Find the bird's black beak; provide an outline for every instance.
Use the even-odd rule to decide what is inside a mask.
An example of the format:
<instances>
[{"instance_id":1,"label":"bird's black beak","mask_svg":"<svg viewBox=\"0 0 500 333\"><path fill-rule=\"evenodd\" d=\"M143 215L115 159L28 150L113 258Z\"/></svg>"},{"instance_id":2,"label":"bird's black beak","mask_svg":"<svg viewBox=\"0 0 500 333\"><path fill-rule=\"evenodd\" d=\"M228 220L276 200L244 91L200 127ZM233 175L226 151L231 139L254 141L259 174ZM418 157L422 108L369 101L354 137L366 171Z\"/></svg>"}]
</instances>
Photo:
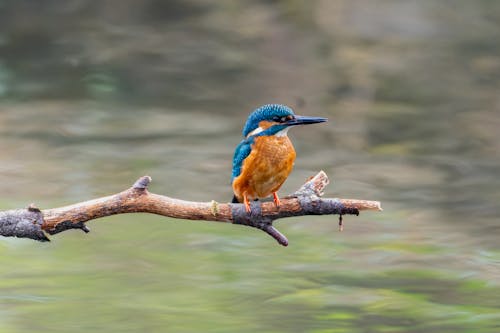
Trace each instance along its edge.
<instances>
[{"instance_id":1,"label":"bird's black beak","mask_svg":"<svg viewBox=\"0 0 500 333\"><path fill-rule=\"evenodd\" d=\"M288 126L303 125L327 122L328 120L327 118L319 117L315 117L301 116L297 115L293 118L283 123Z\"/></svg>"}]
</instances>

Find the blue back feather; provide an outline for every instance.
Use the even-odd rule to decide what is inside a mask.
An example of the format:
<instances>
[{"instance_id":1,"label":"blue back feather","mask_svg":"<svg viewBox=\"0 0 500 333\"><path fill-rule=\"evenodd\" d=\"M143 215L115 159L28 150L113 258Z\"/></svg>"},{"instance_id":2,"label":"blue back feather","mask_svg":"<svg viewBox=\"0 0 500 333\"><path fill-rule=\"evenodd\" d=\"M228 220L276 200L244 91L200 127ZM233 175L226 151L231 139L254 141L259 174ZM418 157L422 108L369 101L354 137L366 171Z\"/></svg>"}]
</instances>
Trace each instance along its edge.
<instances>
[{"instance_id":1,"label":"blue back feather","mask_svg":"<svg viewBox=\"0 0 500 333\"><path fill-rule=\"evenodd\" d=\"M242 132L244 137L245 137L236 148L233 158L232 181L241 174L241 170L243 162L251 152L251 146L254 142L256 136L266 136L273 135L287 127L284 125L275 125L259 133L246 138L252 131L259 127L259 123L264 120L268 120L271 121L273 117L285 117L289 115L295 115L289 107L278 104L268 104L270 105L265 105L257 109L249 116Z\"/></svg>"},{"instance_id":2,"label":"blue back feather","mask_svg":"<svg viewBox=\"0 0 500 333\"><path fill-rule=\"evenodd\" d=\"M250 137L249 139L245 139L241 141L239 145L236 148L233 159L233 163L232 176L231 182L237 177L240 175L241 171L242 164L244 160L251 152L251 146L254 142L254 138Z\"/></svg>"}]
</instances>

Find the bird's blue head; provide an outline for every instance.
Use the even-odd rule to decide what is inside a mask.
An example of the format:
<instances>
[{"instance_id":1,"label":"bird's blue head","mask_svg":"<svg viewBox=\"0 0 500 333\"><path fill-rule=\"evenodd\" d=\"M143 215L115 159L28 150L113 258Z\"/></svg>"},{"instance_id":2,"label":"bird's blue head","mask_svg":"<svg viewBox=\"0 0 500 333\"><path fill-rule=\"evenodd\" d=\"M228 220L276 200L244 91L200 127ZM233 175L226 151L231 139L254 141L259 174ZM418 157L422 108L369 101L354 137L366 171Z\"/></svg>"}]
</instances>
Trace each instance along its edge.
<instances>
[{"instance_id":1,"label":"bird's blue head","mask_svg":"<svg viewBox=\"0 0 500 333\"><path fill-rule=\"evenodd\" d=\"M292 126L326 122L328 118L299 116L294 114L293 110L285 105L275 104L269 104L260 107L252 112L248 118L243 130L243 136L247 137L251 135L263 133L260 135L274 135Z\"/></svg>"}]
</instances>

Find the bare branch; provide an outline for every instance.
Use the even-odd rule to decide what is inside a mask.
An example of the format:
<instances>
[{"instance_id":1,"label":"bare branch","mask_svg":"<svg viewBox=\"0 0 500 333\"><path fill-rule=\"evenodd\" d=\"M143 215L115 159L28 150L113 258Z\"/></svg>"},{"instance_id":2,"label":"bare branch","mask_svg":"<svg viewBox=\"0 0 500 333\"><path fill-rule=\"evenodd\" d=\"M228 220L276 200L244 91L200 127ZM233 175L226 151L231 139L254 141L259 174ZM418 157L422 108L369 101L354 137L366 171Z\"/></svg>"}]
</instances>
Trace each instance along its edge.
<instances>
[{"instance_id":1,"label":"bare branch","mask_svg":"<svg viewBox=\"0 0 500 333\"><path fill-rule=\"evenodd\" d=\"M90 232L84 222L102 217L118 214L144 212L182 219L224 222L245 225L261 229L277 240L280 245L288 246L288 239L271 225L277 219L295 216L335 214L342 215L358 215L360 210L382 210L378 201L371 201L351 199L321 198L324 189L329 182L327 175L322 171L315 176L308 180L301 188L291 195L282 199L280 207L276 207L273 202L251 202L251 212L247 213L243 204L208 202L191 202L151 193L147 189L152 177L147 176L141 177L129 189L113 195L58 208L40 210L32 206L24 210L13 210L0 212L0 235L32 238L38 240L48 240L44 232L54 234L71 229L80 229L86 232Z\"/></svg>"}]
</instances>

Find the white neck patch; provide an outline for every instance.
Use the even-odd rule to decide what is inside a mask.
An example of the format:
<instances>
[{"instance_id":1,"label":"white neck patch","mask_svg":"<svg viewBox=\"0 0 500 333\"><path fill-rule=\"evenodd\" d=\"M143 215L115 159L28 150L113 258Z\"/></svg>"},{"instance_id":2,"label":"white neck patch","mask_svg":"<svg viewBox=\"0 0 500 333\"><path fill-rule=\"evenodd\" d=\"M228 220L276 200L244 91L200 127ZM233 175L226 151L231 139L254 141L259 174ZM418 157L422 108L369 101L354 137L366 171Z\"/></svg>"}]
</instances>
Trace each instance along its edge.
<instances>
[{"instance_id":1,"label":"white neck patch","mask_svg":"<svg viewBox=\"0 0 500 333\"><path fill-rule=\"evenodd\" d=\"M282 137L287 136L287 133L290 128L291 127L288 127L284 128L284 129L280 131L275 134L278 137Z\"/></svg>"},{"instance_id":2,"label":"white neck patch","mask_svg":"<svg viewBox=\"0 0 500 333\"><path fill-rule=\"evenodd\" d=\"M250 138L249 137L260 133L264 131L263 130L261 127L257 127L256 129L249 133L246 137L246 138Z\"/></svg>"},{"instance_id":3,"label":"white neck patch","mask_svg":"<svg viewBox=\"0 0 500 333\"><path fill-rule=\"evenodd\" d=\"M265 130L260 127L258 127L247 135L246 138L248 138L255 135L260 133L264 131ZM276 133L275 136L280 137L288 136L287 135L287 133L290 128L291 127L287 127L282 130Z\"/></svg>"}]
</instances>

